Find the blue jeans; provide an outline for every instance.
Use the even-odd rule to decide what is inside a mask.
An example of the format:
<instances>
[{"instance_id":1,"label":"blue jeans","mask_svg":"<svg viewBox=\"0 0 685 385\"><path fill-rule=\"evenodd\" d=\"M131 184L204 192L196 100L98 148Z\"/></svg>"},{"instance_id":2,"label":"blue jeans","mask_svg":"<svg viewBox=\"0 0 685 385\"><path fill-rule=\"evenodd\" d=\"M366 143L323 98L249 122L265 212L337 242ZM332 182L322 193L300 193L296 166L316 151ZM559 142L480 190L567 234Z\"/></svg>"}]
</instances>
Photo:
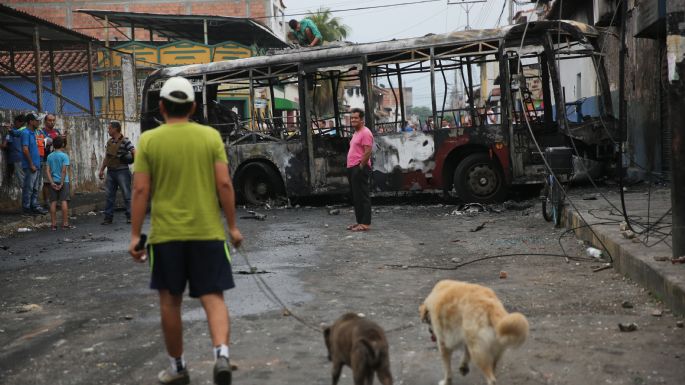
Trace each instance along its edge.
<instances>
[{"instance_id":1,"label":"blue jeans","mask_svg":"<svg viewBox=\"0 0 685 385\"><path fill-rule=\"evenodd\" d=\"M40 168L35 172L31 172L30 168L23 168L24 177L22 189L22 205L23 209L27 211L39 207L38 200L38 192L42 186L37 185Z\"/></svg>"},{"instance_id":2,"label":"blue jeans","mask_svg":"<svg viewBox=\"0 0 685 385\"><path fill-rule=\"evenodd\" d=\"M108 170L106 178L106 190L107 196L105 210L104 209L105 218L111 219L113 216L114 207L118 188L121 188L122 193L125 205L126 217L130 218L131 181L131 171L127 168L123 169Z\"/></svg>"}]
</instances>

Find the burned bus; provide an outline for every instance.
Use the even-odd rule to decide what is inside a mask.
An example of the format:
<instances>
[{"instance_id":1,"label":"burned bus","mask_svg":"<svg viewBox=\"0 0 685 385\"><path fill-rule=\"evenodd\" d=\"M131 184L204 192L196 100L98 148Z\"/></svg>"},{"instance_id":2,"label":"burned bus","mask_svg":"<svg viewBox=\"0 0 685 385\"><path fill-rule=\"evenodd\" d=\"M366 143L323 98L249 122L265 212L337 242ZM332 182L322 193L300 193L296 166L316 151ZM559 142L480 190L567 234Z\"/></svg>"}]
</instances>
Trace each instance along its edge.
<instances>
[{"instance_id":1,"label":"burned bus","mask_svg":"<svg viewBox=\"0 0 685 385\"><path fill-rule=\"evenodd\" d=\"M542 21L496 29L463 31L446 34L362 44L336 43L321 47L285 49L250 58L161 69L148 76L143 91L141 126L143 131L159 126L159 91L164 80L173 76L184 76L194 84L198 106L193 120L215 127L223 136L237 193L248 202L261 203L274 198L347 193L346 158L350 140L349 109L363 106L367 126L374 132L372 193L435 192L454 194L469 202L490 202L502 200L512 185L541 183L547 171L542 157L546 148L574 148L565 155L584 165L601 164L613 155L612 143L618 129L596 29L573 21ZM415 99L425 101L424 116L416 113Z\"/></svg>"}]
</instances>

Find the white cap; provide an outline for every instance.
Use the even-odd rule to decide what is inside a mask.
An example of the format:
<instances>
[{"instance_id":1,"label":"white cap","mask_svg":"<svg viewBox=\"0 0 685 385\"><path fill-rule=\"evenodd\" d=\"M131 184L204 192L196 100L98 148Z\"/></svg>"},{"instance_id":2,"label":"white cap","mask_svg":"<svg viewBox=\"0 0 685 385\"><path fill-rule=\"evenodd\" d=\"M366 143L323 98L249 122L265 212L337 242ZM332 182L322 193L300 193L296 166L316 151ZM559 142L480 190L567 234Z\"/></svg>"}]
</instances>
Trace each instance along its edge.
<instances>
[{"instance_id":1,"label":"white cap","mask_svg":"<svg viewBox=\"0 0 685 385\"><path fill-rule=\"evenodd\" d=\"M190 82L186 79L182 77L172 77L167 80L162 87L160 93L160 97L175 103L189 103L195 101L195 96L193 88ZM184 95L172 95L172 93L181 93Z\"/></svg>"}]
</instances>

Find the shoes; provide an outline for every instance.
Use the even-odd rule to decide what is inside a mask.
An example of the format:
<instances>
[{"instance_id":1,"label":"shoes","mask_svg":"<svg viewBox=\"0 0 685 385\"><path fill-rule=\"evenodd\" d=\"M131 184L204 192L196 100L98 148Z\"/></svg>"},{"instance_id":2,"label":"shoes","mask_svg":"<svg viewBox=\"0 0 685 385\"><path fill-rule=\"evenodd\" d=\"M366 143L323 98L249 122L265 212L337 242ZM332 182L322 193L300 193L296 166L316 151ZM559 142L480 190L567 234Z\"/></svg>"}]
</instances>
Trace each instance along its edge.
<instances>
[{"instance_id":1,"label":"shoes","mask_svg":"<svg viewBox=\"0 0 685 385\"><path fill-rule=\"evenodd\" d=\"M112 218L108 218L106 217L101 224L102 225L108 225L112 224L113 220Z\"/></svg>"},{"instance_id":2,"label":"shoes","mask_svg":"<svg viewBox=\"0 0 685 385\"><path fill-rule=\"evenodd\" d=\"M169 385L186 385L190 383L189 374L187 368L177 373L172 373L170 369L168 368L158 373L158 379L160 384Z\"/></svg>"},{"instance_id":3,"label":"shoes","mask_svg":"<svg viewBox=\"0 0 685 385\"><path fill-rule=\"evenodd\" d=\"M131 224L131 218L127 218L126 221L127 224Z\"/></svg>"},{"instance_id":4,"label":"shoes","mask_svg":"<svg viewBox=\"0 0 685 385\"><path fill-rule=\"evenodd\" d=\"M48 213L48 211L43 208L39 206L37 206L33 208L32 207L31 212L35 214L44 215Z\"/></svg>"},{"instance_id":5,"label":"shoes","mask_svg":"<svg viewBox=\"0 0 685 385\"><path fill-rule=\"evenodd\" d=\"M23 209L22 211L22 215L25 216L32 216L36 214L30 209Z\"/></svg>"},{"instance_id":6,"label":"shoes","mask_svg":"<svg viewBox=\"0 0 685 385\"><path fill-rule=\"evenodd\" d=\"M232 377L230 361L227 357L220 356L216 361L213 370L214 384L219 385L231 385Z\"/></svg>"}]
</instances>

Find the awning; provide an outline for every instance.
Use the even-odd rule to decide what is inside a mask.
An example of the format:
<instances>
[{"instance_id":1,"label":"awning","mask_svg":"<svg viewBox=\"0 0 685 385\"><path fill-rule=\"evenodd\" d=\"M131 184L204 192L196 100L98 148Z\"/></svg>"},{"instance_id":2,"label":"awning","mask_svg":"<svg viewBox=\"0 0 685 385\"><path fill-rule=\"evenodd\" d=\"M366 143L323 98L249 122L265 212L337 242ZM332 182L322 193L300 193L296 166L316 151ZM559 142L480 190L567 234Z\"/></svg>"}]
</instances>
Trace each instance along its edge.
<instances>
[{"instance_id":1,"label":"awning","mask_svg":"<svg viewBox=\"0 0 685 385\"><path fill-rule=\"evenodd\" d=\"M299 104L293 101L287 99L279 98L275 98L275 108L278 110L299 110Z\"/></svg>"},{"instance_id":2,"label":"awning","mask_svg":"<svg viewBox=\"0 0 685 385\"><path fill-rule=\"evenodd\" d=\"M29 51L34 50L34 34L36 30L41 41L42 49L46 49L51 48L56 50L83 49L90 42L97 42L94 38L74 31L57 24L48 21L19 10L0 4L0 37L0 50Z\"/></svg>"},{"instance_id":3,"label":"awning","mask_svg":"<svg viewBox=\"0 0 685 385\"><path fill-rule=\"evenodd\" d=\"M187 40L204 43L204 23L207 22L207 30L208 44L216 44L231 41L247 46L256 45L261 48L283 48L289 45L281 40L268 28L252 19L248 18L202 15L168 14L162 14L82 9L76 10L102 20L107 18L108 22L123 27L132 27L151 30L158 34L171 40Z\"/></svg>"}]
</instances>

